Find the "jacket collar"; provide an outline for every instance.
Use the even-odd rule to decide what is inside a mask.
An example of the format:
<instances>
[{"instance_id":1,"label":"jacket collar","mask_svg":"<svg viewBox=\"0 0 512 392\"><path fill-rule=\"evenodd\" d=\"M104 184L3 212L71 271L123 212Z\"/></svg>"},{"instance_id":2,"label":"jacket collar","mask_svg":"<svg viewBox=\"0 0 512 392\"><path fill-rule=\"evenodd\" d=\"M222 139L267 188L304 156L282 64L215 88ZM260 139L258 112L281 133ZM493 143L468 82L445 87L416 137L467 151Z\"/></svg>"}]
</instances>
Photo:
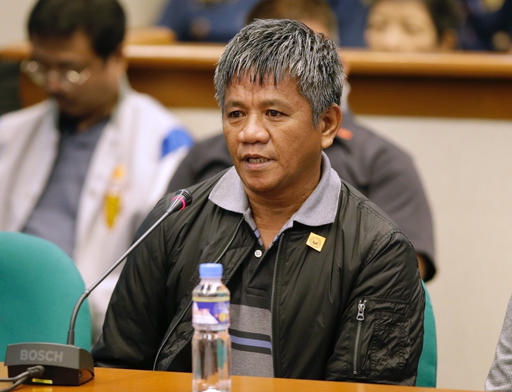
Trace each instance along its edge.
<instances>
[{"instance_id":1,"label":"jacket collar","mask_svg":"<svg viewBox=\"0 0 512 392\"><path fill-rule=\"evenodd\" d=\"M311 194L285 225L283 229L293 226L293 222L297 222L309 226L318 226L333 223L335 219L338 206L341 183L339 176L332 168L329 160L325 153L322 153L322 174L319 183ZM208 199L221 208L226 210L244 215L250 221L252 221L252 216L248 200L240 178L237 173L234 167L231 167L220 179L212 190Z\"/></svg>"}]
</instances>

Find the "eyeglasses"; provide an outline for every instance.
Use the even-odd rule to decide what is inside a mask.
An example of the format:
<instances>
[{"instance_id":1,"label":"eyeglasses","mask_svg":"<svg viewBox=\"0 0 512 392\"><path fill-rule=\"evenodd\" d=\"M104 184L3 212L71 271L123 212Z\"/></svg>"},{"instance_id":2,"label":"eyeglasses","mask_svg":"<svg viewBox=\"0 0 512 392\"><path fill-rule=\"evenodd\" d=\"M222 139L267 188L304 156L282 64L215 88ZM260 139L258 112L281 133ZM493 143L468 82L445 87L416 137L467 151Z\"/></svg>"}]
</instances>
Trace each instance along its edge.
<instances>
[{"instance_id":1,"label":"eyeglasses","mask_svg":"<svg viewBox=\"0 0 512 392\"><path fill-rule=\"evenodd\" d=\"M35 84L41 87L46 85L52 72L56 77L58 82L64 86L71 87L82 85L88 80L91 74L87 67L80 71L73 69L61 69L57 68L55 69L49 68L35 60L26 60L21 62L21 70L28 75Z\"/></svg>"}]
</instances>

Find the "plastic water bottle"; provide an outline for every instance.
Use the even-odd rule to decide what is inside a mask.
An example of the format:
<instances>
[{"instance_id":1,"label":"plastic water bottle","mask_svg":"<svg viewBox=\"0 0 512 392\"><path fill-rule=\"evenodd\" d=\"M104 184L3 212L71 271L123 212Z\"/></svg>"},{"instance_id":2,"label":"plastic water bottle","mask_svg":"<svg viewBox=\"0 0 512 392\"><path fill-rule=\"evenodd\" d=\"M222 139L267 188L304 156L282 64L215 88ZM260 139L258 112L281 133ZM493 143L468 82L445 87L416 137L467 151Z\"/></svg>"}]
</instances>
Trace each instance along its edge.
<instances>
[{"instance_id":1,"label":"plastic water bottle","mask_svg":"<svg viewBox=\"0 0 512 392\"><path fill-rule=\"evenodd\" d=\"M229 392L231 388L230 370L231 354L231 342L228 330L229 326L229 310L230 292L221 280L223 268L221 264L206 263L200 265L199 269L201 282L193 291L192 296L193 303L192 318L194 333L192 341L192 352L193 392Z\"/></svg>"}]
</instances>

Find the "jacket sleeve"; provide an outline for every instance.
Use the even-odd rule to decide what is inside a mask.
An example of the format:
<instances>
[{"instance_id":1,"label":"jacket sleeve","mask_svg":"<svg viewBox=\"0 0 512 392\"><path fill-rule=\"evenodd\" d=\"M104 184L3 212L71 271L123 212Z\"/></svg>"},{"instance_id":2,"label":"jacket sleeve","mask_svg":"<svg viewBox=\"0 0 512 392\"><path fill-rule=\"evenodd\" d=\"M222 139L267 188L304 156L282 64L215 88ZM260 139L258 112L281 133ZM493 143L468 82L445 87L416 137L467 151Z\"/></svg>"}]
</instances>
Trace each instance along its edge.
<instances>
[{"instance_id":1,"label":"jacket sleeve","mask_svg":"<svg viewBox=\"0 0 512 392\"><path fill-rule=\"evenodd\" d=\"M165 284L168 267L165 262L167 254L164 225L160 225L139 245L127 260L111 298L104 322L102 334L92 350L96 366L102 366L147 369L152 369L155 356L169 316L161 309L166 309L165 298ZM137 237L147 230L164 212L166 207L169 203L169 196L160 201L146 219L138 231Z\"/></svg>"},{"instance_id":2,"label":"jacket sleeve","mask_svg":"<svg viewBox=\"0 0 512 392\"><path fill-rule=\"evenodd\" d=\"M413 161L408 154L396 148L387 147L379 150L373 158L371 179L369 184L367 197L381 208L393 219L412 242L417 252L422 255L426 263L427 273L424 281L430 280L436 274L436 267L434 253L433 227L430 207L418 172Z\"/></svg>"},{"instance_id":3,"label":"jacket sleeve","mask_svg":"<svg viewBox=\"0 0 512 392\"><path fill-rule=\"evenodd\" d=\"M341 315L333 353L328 361L326 379L333 380L348 380L392 384L414 385L423 341L423 317L425 302L425 296L419 275L414 249L408 239L399 230L390 230L389 232L376 238L361 251L362 264L359 272L354 279L350 297Z\"/></svg>"}]
</instances>

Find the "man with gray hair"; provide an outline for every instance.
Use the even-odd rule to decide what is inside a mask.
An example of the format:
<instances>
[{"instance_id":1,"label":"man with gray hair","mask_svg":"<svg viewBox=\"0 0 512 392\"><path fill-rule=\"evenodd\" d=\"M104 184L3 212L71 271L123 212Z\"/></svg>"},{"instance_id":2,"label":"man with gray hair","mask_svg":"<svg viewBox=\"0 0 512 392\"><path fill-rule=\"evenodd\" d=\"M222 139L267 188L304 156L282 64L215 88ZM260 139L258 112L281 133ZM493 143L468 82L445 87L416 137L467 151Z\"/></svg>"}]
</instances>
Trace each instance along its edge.
<instances>
[{"instance_id":1,"label":"man with gray hair","mask_svg":"<svg viewBox=\"0 0 512 392\"><path fill-rule=\"evenodd\" d=\"M223 132L235 166L190 188L194 201L187 209L168 218L140 246L128 260L112 297L101 337L93 352L97 364L174 371L191 371L191 293L198 281L198 264L205 262L223 263L224 280L231 292L232 373L240 375L338 380L401 384L414 384L422 344L424 297L413 247L400 229L373 204L336 174L323 150L331 144L340 124L343 71L335 43L298 22L290 20L257 20L241 30L226 47L215 72L216 97L222 110ZM143 231L162 215L171 198L167 196L156 206L139 231Z\"/></svg>"},{"instance_id":2,"label":"man with gray hair","mask_svg":"<svg viewBox=\"0 0 512 392\"><path fill-rule=\"evenodd\" d=\"M437 264L435 257L432 218L426 193L412 157L405 150L361 124L350 110L348 100L350 86L345 79L341 104L342 110L342 120L341 127L331 145L324 150L330 161L332 167L341 178L352 185L382 209L403 231L414 245L422 278L426 282L436 276ZM246 25L257 19L294 19L302 22L315 31L323 33L334 41L338 34L338 26L336 16L326 0L259 0L246 16ZM193 145L174 173L168 187L169 193L184 188L204 180L233 165L223 134L219 133L199 141Z\"/></svg>"}]
</instances>

